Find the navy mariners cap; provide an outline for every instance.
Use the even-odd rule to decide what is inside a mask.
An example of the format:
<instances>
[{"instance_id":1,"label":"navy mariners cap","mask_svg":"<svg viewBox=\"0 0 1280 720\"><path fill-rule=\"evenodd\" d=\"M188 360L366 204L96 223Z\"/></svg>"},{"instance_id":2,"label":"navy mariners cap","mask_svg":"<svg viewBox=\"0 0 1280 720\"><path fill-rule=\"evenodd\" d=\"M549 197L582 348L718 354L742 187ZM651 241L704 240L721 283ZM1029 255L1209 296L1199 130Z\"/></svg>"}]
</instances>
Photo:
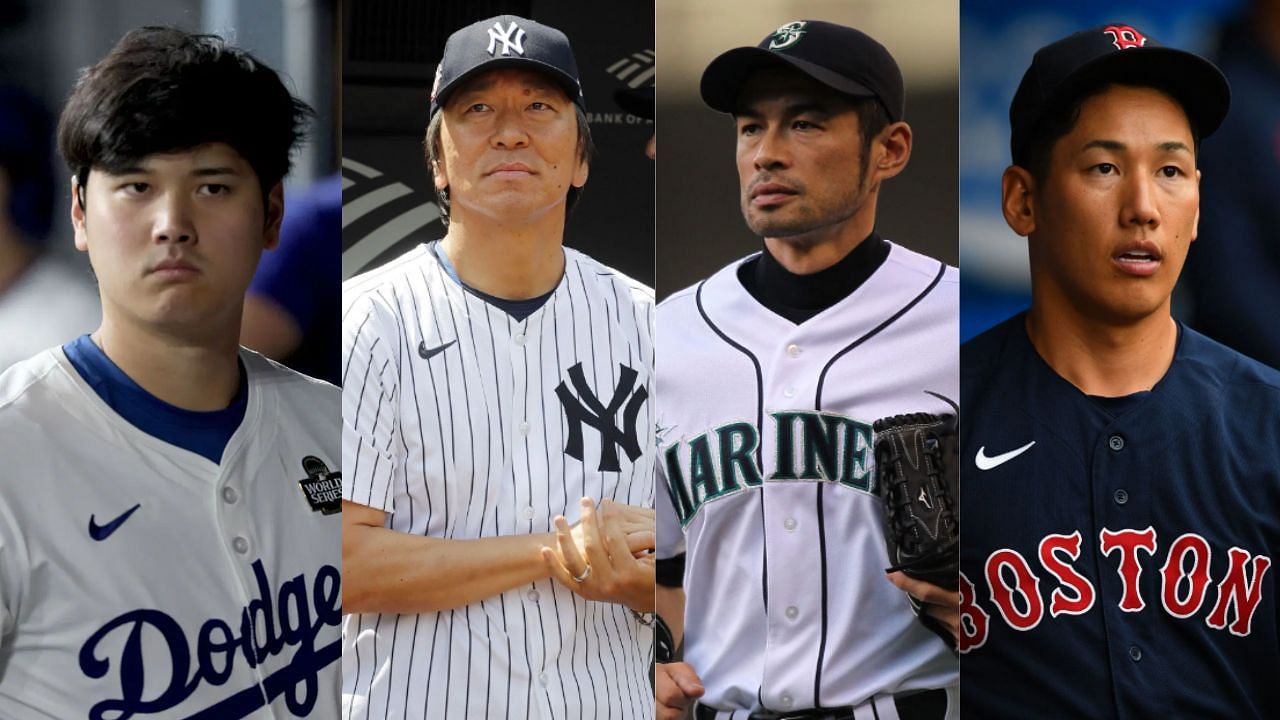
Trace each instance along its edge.
<instances>
[{"instance_id":1,"label":"navy mariners cap","mask_svg":"<svg viewBox=\"0 0 1280 720\"><path fill-rule=\"evenodd\" d=\"M481 72L504 66L525 67L543 72L560 84L575 104L585 109L584 100L575 59L567 37L557 29L515 15L502 15L474 23L453 33L446 42L431 93L430 112L432 116L443 106L449 95L460 83Z\"/></svg>"},{"instance_id":2,"label":"navy mariners cap","mask_svg":"<svg viewBox=\"0 0 1280 720\"><path fill-rule=\"evenodd\" d=\"M1219 127L1227 112L1230 101L1230 88L1222 72L1208 60L1189 52L1164 46L1132 26L1112 24L1079 32L1050 44L1037 51L1016 92L1010 107L1011 151L1016 163L1022 156L1025 144L1043 119L1066 108L1080 94L1102 83L1112 82L1154 87L1169 93L1181 104L1199 137L1207 137Z\"/></svg>"},{"instance_id":3,"label":"navy mariners cap","mask_svg":"<svg viewBox=\"0 0 1280 720\"><path fill-rule=\"evenodd\" d=\"M885 109L891 122L903 120L905 99L902 75L898 65L885 47L859 30L823 21L805 20L785 24L767 36L756 47L741 47L730 50L716 57L702 74L701 97L713 109L727 113L734 113L741 90L751 73L762 68L774 66L789 66L840 92L859 98L875 97Z\"/></svg>"}]
</instances>

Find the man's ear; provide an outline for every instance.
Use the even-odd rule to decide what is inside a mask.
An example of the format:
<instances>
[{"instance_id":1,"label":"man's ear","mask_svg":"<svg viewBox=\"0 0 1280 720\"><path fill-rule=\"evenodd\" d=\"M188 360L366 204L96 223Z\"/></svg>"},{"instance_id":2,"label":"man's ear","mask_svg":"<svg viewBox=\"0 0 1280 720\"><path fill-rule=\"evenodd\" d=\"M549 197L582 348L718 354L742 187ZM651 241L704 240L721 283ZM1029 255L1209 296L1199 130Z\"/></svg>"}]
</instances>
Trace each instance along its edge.
<instances>
[{"instance_id":1,"label":"man's ear","mask_svg":"<svg viewBox=\"0 0 1280 720\"><path fill-rule=\"evenodd\" d=\"M580 188L584 186L589 175L589 163L586 157L579 157L577 166L571 182L573 187Z\"/></svg>"},{"instance_id":2,"label":"man's ear","mask_svg":"<svg viewBox=\"0 0 1280 720\"><path fill-rule=\"evenodd\" d=\"M87 188L81 184L78 176L73 175L71 179L71 197L70 216L74 231L74 241L76 249L82 252L88 252L88 247L84 201L84 195Z\"/></svg>"},{"instance_id":3,"label":"man's ear","mask_svg":"<svg viewBox=\"0 0 1280 720\"><path fill-rule=\"evenodd\" d=\"M264 249L273 249L278 245L280 232L285 208L283 181L278 181L267 195L265 209Z\"/></svg>"},{"instance_id":4,"label":"man's ear","mask_svg":"<svg viewBox=\"0 0 1280 720\"><path fill-rule=\"evenodd\" d=\"M1007 224L1019 236L1027 237L1034 231L1036 225L1034 200L1035 180L1031 173L1026 169L1016 165L1010 165L1002 174L1002 211Z\"/></svg>"},{"instance_id":5,"label":"man's ear","mask_svg":"<svg viewBox=\"0 0 1280 720\"><path fill-rule=\"evenodd\" d=\"M912 148L912 131L907 123L900 121L891 124L882 129L872 147L877 154L874 160L874 170L877 181L892 178L904 170L909 161Z\"/></svg>"},{"instance_id":6,"label":"man's ear","mask_svg":"<svg viewBox=\"0 0 1280 720\"><path fill-rule=\"evenodd\" d=\"M1198 225L1200 217L1200 212L1199 203L1197 203L1196 212L1193 221L1192 231L1190 240L1193 242L1198 238ZM1201 171L1197 168L1195 175L1196 180L1197 192L1199 188L1201 179Z\"/></svg>"}]
</instances>

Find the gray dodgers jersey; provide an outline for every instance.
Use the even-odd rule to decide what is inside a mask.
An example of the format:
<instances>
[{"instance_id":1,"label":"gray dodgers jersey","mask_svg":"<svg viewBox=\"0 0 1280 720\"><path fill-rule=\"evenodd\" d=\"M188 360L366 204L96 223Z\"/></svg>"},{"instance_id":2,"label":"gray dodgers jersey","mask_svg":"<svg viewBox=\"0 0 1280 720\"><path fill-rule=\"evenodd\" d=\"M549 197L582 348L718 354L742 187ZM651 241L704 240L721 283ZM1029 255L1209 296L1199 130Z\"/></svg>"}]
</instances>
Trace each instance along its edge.
<instances>
[{"instance_id":1,"label":"gray dodgers jersey","mask_svg":"<svg viewBox=\"0 0 1280 720\"><path fill-rule=\"evenodd\" d=\"M288 718L337 719L340 610L341 515L314 511L299 482L309 477L304 457L324 464L324 481L337 485L339 396L334 386L300 375L245 349L240 356L247 373L248 395L244 418L227 445L221 465L145 433L117 414L85 383L59 347L17 364L0 376L0 717L18 720L152 720L182 718L277 720Z\"/></svg>"},{"instance_id":2,"label":"gray dodgers jersey","mask_svg":"<svg viewBox=\"0 0 1280 720\"><path fill-rule=\"evenodd\" d=\"M353 469L344 479L344 499L388 512L388 527L396 531L452 539L551 532L556 514L577 521L581 496L653 507L652 291L574 250L565 247L565 274L547 302L522 322L466 290L447 274L430 246L422 246L386 266L350 280L344 289L344 458ZM391 613L348 615L344 625L343 709L356 717L432 718L628 718L652 720L653 694L649 674L653 632L622 605L587 601L547 578L462 607L410 616Z\"/></svg>"},{"instance_id":3,"label":"gray dodgers jersey","mask_svg":"<svg viewBox=\"0 0 1280 720\"><path fill-rule=\"evenodd\" d=\"M951 412L932 392L954 399L958 396L958 282L956 269L893 244L887 259L857 290L799 326L769 311L748 294L737 277L739 260L699 284L671 296L658 307L659 474L664 491L658 493L659 558L685 553L685 659L700 676L707 690L700 703L720 710L784 710L860 704L880 694L953 686L958 679L958 662L945 645L914 618L907 596L887 581L882 505L875 494L871 425L877 418L914 411Z\"/></svg>"}]
</instances>

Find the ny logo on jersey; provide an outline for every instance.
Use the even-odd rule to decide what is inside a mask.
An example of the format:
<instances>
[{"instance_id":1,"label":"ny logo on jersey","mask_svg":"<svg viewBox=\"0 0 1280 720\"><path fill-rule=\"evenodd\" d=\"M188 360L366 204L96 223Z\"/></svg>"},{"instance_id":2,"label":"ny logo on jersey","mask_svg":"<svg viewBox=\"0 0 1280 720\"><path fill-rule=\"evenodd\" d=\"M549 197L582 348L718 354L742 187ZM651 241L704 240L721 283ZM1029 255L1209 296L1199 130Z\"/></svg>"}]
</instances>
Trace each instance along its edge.
<instances>
[{"instance_id":1,"label":"ny logo on jersey","mask_svg":"<svg viewBox=\"0 0 1280 720\"><path fill-rule=\"evenodd\" d=\"M505 30L501 26L500 22L495 22L493 27L488 30L489 41L487 51L491 56L495 54L498 42L502 44L501 55L506 56L510 55L513 49L518 55L524 55L523 42L526 36L525 31L518 26L513 20Z\"/></svg>"},{"instance_id":2,"label":"ny logo on jersey","mask_svg":"<svg viewBox=\"0 0 1280 720\"><path fill-rule=\"evenodd\" d=\"M569 368L568 373L577 397L562 380L555 391L563 407L568 421L569 435L565 449L566 454L580 461L584 460L583 449L583 423L594 427L600 435L601 447L598 471L620 471L617 447L621 447L633 463L641 454L637 433L637 417L648 396L645 386L635 387L638 374L634 369L620 364L619 382L607 406L602 404L587 383L581 362ZM619 429L614 418L625 401L626 406L623 412L623 427Z\"/></svg>"}]
</instances>

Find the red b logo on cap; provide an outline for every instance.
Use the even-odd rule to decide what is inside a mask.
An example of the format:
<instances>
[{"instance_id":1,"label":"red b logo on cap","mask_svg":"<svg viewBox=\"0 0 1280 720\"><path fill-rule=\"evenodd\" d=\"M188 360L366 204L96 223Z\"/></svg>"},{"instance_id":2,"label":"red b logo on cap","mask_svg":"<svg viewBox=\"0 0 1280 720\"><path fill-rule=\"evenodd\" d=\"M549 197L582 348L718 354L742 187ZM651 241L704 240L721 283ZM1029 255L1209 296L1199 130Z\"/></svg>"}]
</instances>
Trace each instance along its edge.
<instances>
[{"instance_id":1,"label":"red b logo on cap","mask_svg":"<svg viewBox=\"0 0 1280 720\"><path fill-rule=\"evenodd\" d=\"M1113 38L1113 44L1120 50L1144 46L1146 42L1146 37L1131 26L1112 25L1103 29L1103 32L1110 34Z\"/></svg>"}]
</instances>

